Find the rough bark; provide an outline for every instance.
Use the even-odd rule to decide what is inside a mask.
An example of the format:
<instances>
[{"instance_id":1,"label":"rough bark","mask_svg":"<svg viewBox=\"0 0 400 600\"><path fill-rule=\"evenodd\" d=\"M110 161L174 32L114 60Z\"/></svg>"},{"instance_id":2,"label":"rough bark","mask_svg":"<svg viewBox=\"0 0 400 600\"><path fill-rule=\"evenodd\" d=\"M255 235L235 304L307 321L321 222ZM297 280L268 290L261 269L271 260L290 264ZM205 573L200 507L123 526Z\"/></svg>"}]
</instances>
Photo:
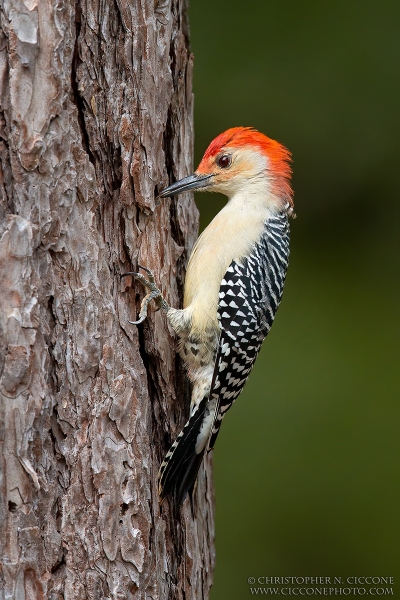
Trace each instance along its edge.
<instances>
[{"instance_id":1,"label":"rough bark","mask_svg":"<svg viewBox=\"0 0 400 600\"><path fill-rule=\"evenodd\" d=\"M197 232L197 212L191 195L156 202L157 189L191 172L193 132L192 109L192 58L189 51L186 5L179 0L2 0L0 42L0 330L1 456L0 509L1 599L71 599L208 598L214 561L213 494L210 458L202 468L192 506L186 501L179 521L173 520L168 502L158 505L156 480L159 463L188 416L188 388L176 350L176 341L162 314L151 310L150 317L140 328L127 323L136 317L144 290L128 281L119 282L119 274L143 264L152 268L170 304L180 306L185 265Z\"/></svg>"}]
</instances>

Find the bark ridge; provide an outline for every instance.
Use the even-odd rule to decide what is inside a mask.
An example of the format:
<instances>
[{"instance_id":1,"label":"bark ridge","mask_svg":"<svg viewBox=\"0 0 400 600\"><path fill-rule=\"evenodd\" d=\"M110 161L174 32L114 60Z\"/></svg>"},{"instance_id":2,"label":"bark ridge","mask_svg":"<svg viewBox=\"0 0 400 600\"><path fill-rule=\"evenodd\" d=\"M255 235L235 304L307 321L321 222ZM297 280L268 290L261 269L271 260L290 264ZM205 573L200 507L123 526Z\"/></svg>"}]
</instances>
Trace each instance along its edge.
<instances>
[{"instance_id":1,"label":"bark ridge","mask_svg":"<svg viewBox=\"0 0 400 600\"><path fill-rule=\"evenodd\" d=\"M136 268L138 262L151 268L172 307L180 304L185 265L198 229L197 211L190 194L156 202L157 190L172 178L180 178L192 172L193 128L192 61L188 40L187 8L183 0L78 0L74 2L55 0L6 0L0 7L0 318L1 477L0 482L1 557L0 598L34 600L208 598L214 563L213 493L210 457L202 468L192 507L186 502L179 522L173 521L167 503L158 507L156 477L163 456L188 416L188 389L175 348L175 339L161 313L153 313L139 329L127 322L135 319L144 290L119 282L119 273Z\"/></svg>"}]
</instances>

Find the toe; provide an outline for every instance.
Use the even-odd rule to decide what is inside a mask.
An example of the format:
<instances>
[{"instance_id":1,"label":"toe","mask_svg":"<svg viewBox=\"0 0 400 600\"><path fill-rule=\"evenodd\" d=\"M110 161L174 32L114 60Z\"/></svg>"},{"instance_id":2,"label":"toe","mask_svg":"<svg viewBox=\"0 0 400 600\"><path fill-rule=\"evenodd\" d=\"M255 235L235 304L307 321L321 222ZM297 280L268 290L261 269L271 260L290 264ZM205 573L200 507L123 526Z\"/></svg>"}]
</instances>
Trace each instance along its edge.
<instances>
[{"instance_id":1,"label":"toe","mask_svg":"<svg viewBox=\"0 0 400 600\"><path fill-rule=\"evenodd\" d=\"M149 281L153 283L154 283L155 279L154 280L154 275L152 271L146 267L145 267L142 265L138 264L138 267L143 270L147 273L149 277Z\"/></svg>"}]
</instances>

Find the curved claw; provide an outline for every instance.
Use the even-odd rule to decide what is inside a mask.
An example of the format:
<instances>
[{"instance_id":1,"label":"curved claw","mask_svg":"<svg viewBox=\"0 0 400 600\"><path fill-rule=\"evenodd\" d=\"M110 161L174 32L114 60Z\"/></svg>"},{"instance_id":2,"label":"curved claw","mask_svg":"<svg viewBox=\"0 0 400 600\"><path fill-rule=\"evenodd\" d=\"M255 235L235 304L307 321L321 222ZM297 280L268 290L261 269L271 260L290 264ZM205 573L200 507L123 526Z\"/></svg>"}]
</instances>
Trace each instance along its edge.
<instances>
[{"instance_id":1,"label":"curved claw","mask_svg":"<svg viewBox=\"0 0 400 600\"><path fill-rule=\"evenodd\" d=\"M154 277L150 275L149 275L147 280L146 277L141 274L137 272L128 272L121 275L120 274L121 279L122 277L131 275L132 276L137 280L141 282L142 284L143 285L151 290L153 290L155 286L154 283Z\"/></svg>"},{"instance_id":2,"label":"curved claw","mask_svg":"<svg viewBox=\"0 0 400 600\"><path fill-rule=\"evenodd\" d=\"M142 323L147 317L148 306L151 301L151 300L156 299L158 295L158 291L152 291L152 292L146 295L142 302L138 320L134 322L128 321L132 324L136 324L137 325Z\"/></svg>"},{"instance_id":3,"label":"curved claw","mask_svg":"<svg viewBox=\"0 0 400 600\"><path fill-rule=\"evenodd\" d=\"M147 315L144 315L141 317L136 321L132 321L128 320L128 323L132 324L137 325L141 324L146 319Z\"/></svg>"},{"instance_id":4,"label":"curved claw","mask_svg":"<svg viewBox=\"0 0 400 600\"><path fill-rule=\"evenodd\" d=\"M132 276L139 281L147 288L151 291L146 295L142 301L138 321L128 321L130 324L139 325L146 319L147 315L148 306L151 300L155 300L158 308L163 308L166 312L169 308L169 307L155 283L154 275L150 269L139 264L137 268L143 269L149 275L147 280L142 274L135 272L128 272L120 275L120 279L126 276Z\"/></svg>"},{"instance_id":5,"label":"curved claw","mask_svg":"<svg viewBox=\"0 0 400 600\"><path fill-rule=\"evenodd\" d=\"M150 281L154 280L154 275L152 271L146 267L142 266L143 265L138 264L138 268L140 268L146 272L149 276Z\"/></svg>"},{"instance_id":6,"label":"curved claw","mask_svg":"<svg viewBox=\"0 0 400 600\"><path fill-rule=\"evenodd\" d=\"M120 279L121 279L126 276L135 276L139 275L139 273L133 272L125 272L127 273L120 274Z\"/></svg>"},{"instance_id":7,"label":"curved claw","mask_svg":"<svg viewBox=\"0 0 400 600\"><path fill-rule=\"evenodd\" d=\"M155 283L155 280L153 272L149 269L148 268L138 264L138 267L145 271L147 273L148 277L148 281L153 284Z\"/></svg>"},{"instance_id":8,"label":"curved claw","mask_svg":"<svg viewBox=\"0 0 400 600\"><path fill-rule=\"evenodd\" d=\"M145 266L138 264L138 267L146 272L148 276L148 281L151 283L155 283L155 280L153 272ZM130 275L140 280L141 280L143 284L145 280L144 277L140 273L136 272L128 272L120 275L120 279L121 279L126 276L130 276Z\"/></svg>"}]
</instances>

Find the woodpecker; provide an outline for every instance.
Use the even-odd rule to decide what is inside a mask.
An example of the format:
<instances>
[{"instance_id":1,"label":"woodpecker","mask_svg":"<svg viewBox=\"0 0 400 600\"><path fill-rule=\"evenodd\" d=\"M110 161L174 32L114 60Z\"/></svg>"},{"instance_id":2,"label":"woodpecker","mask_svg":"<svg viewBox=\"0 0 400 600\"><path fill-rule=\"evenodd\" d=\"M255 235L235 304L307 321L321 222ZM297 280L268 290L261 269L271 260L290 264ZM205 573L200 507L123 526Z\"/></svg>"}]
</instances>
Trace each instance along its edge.
<instances>
[{"instance_id":1,"label":"woodpecker","mask_svg":"<svg viewBox=\"0 0 400 600\"><path fill-rule=\"evenodd\" d=\"M188 492L193 490L204 454L213 448L224 416L242 390L256 359L263 341L271 327L282 296L289 256L289 217L294 214L291 184L290 152L282 145L250 127L235 127L227 130L212 141L195 172L164 189L159 196L165 198L190 190L220 192L228 197L228 202L199 237L190 256L185 280L183 310L170 307L163 297L150 270L139 265L147 274L127 273L140 281L149 291L142 303L138 321L131 323L139 324L146 318L148 303L153 300L166 314L167 319L179 338L179 350L192 385L191 407L189 419L166 455L159 472L159 501L169 494L178 511Z\"/></svg>"}]
</instances>

